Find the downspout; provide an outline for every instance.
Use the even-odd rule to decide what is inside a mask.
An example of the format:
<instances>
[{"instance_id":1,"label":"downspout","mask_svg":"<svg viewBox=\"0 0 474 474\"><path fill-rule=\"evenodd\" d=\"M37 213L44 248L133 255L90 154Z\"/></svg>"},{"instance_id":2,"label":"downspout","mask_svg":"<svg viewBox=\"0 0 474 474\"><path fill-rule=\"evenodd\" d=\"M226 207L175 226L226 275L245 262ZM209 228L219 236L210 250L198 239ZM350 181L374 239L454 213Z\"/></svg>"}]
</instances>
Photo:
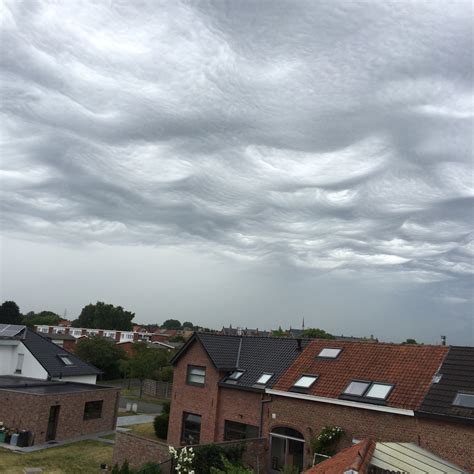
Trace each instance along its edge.
<instances>
[{"instance_id":1,"label":"downspout","mask_svg":"<svg viewBox=\"0 0 474 474\"><path fill-rule=\"evenodd\" d=\"M259 437L262 438L263 436L263 420L264 404L272 401L272 397L271 394L269 399L264 399L265 395L266 394L262 394L261 404L260 415L259 433Z\"/></svg>"}]
</instances>

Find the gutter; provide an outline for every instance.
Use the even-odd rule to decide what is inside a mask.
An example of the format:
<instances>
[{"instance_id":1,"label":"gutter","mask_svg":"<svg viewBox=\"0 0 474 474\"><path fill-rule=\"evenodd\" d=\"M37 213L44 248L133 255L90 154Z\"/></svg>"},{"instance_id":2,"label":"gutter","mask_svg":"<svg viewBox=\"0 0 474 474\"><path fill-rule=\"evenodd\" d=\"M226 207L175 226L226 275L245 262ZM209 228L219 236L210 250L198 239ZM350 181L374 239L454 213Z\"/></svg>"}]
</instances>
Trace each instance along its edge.
<instances>
[{"instance_id":1,"label":"gutter","mask_svg":"<svg viewBox=\"0 0 474 474\"><path fill-rule=\"evenodd\" d=\"M260 415L259 433L259 437L263 437L263 422L264 404L267 403L268 403L272 401L272 399L271 394L269 399L264 399L264 394L262 394L261 404Z\"/></svg>"},{"instance_id":2,"label":"gutter","mask_svg":"<svg viewBox=\"0 0 474 474\"><path fill-rule=\"evenodd\" d=\"M265 393L272 395L298 399L315 402L325 403L368 410L413 417L415 414L413 410L404 409L377 405L367 404L359 402L323 397L306 394L269 389L265 389Z\"/></svg>"}]
</instances>

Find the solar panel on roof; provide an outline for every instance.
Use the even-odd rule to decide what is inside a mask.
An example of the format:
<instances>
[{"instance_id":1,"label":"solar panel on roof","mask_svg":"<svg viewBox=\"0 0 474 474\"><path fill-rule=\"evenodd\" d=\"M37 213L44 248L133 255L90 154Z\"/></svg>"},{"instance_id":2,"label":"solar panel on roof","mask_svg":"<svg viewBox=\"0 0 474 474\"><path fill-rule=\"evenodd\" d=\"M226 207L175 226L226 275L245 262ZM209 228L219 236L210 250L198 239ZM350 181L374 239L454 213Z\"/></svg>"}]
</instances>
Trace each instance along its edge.
<instances>
[{"instance_id":1,"label":"solar panel on roof","mask_svg":"<svg viewBox=\"0 0 474 474\"><path fill-rule=\"evenodd\" d=\"M19 334L25 327L26 326L16 325L11 325L1 324L0 327L0 337L13 337Z\"/></svg>"}]
</instances>

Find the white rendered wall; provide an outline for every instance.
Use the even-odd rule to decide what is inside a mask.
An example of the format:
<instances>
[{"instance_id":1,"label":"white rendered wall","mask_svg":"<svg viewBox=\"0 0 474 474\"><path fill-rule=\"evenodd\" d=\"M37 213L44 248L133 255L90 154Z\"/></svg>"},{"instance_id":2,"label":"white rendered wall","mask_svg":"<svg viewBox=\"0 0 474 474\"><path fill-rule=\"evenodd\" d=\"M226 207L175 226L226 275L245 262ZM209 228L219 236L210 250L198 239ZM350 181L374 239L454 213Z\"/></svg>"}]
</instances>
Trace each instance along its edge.
<instances>
[{"instance_id":1,"label":"white rendered wall","mask_svg":"<svg viewBox=\"0 0 474 474\"><path fill-rule=\"evenodd\" d=\"M89 384L96 384L97 376L95 375L83 375L79 376L72 376L62 377L61 381L66 381L73 382Z\"/></svg>"},{"instance_id":2,"label":"white rendered wall","mask_svg":"<svg viewBox=\"0 0 474 474\"><path fill-rule=\"evenodd\" d=\"M0 375L16 375L46 380L48 376L48 373L26 347L22 342L20 342L13 345L8 345L0 344ZM24 354L23 364L21 374L14 374L17 367L18 354Z\"/></svg>"}]
</instances>

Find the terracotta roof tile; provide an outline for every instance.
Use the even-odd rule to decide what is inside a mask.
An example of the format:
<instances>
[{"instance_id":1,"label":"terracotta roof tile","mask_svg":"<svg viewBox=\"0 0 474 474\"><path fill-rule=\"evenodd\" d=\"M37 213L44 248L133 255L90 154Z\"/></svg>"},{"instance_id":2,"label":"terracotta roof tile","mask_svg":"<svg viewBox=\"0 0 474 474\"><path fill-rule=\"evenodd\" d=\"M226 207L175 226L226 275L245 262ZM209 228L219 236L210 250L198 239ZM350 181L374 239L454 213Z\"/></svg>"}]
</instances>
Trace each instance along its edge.
<instances>
[{"instance_id":1,"label":"terracotta roof tile","mask_svg":"<svg viewBox=\"0 0 474 474\"><path fill-rule=\"evenodd\" d=\"M366 439L355 445L342 450L331 458L305 471L305 474L342 474L347 471L352 470L361 474L367 473L375 447L375 441L368 439Z\"/></svg>"},{"instance_id":2,"label":"terracotta roof tile","mask_svg":"<svg viewBox=\"0 0 474 474\"><path fill-rule=\"evenodd\" d=\"M273 389L288 391L302 374L313 374L320 376L307 393L317 396L331 398L338 398L351 380L356 379L394 384L394 388L390 393L386 402L387 406L413 410L418 408L430 387L433 376L441 365L449 348L445 346L417 345L401 345L395 344L316 340L312 340L305 349L278 381ZM324 347L339 348L343 349L336 359L322 359L316 357Z\"/></svg>"}]
</instances>

